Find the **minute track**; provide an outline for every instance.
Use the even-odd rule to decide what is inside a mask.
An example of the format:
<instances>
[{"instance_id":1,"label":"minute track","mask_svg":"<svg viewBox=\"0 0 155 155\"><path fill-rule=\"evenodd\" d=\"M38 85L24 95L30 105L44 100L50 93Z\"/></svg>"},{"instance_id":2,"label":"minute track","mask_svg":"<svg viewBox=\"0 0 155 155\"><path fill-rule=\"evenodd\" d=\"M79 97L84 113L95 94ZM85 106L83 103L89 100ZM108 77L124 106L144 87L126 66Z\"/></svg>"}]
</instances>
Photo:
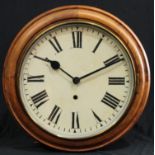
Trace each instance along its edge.
<instances>
[{"instance_id":1,"label":"minute track","mask_svg":"<svg viewBox=\"0 0 155 155\"><path fill-rule=\"evenodd\" d=\"M128 59L124 53L123 55L123 49L114 40L112 46L110 43L113 39L111 38L107 41L108 34L96 31L96 29L88 28L88 32L85 27L79 26L78 31L82 31L82 41L74 32L75 38L75 47L73 47L73 43L72 32L77 31L76 27L70 27L66 24L67 28L56 29L56 33L50 31L44 34L39 41L40 47L35 42L27 57L25 57L23 68L28 68L23 71L25 80L20 82L28 86L24 86L28 90L22 89L23 93L26 97L25 103L28 102L28 108L32 114L31 110L35 109L34 116L37 121L38 125L49 133L67 139L73 139L88 138L110 128L113 122L117 121L118 115L122 113L128 103L126 100L128 98L130 86L132 84L132 79L129 73L130 69L128 64L126 63ZM39 95L39 100L36 104L32 103L31 97L32 97L43 90L46 90L48 94L48 98L46 96L43 100ZM56 52L49 42L50 38L56 46L56 44L52 36L55 36L63 49L63 52ZM101 102L104 96L106 101L110 101L108 104L112 103L113 108L106 104ZM122 102L115 108L114 102L114 97ZM36 106L46 99L50 99L38 108ZM105 92L110 93L113 97L105 96ZM115 43L120 50L119 52L114 47ZM27 77L30 77L28 81L36 81L34 82L27 82ZM127 79L131 81L130 83L126 83ZM93 49L95 49L95 53L92 53ZM38 116L42 115L41 120ZM123 84L124 80L125 76L125 85ZM118 85L118 82L123 85ZM105 37L103 39L103 33ZM124 92L126 89L128 92ZM122 108L119 108L121 104ZM113 113L116 115L113 117ZM45 35L46 41L44 38ZM127 64L125 67L124 64ZM128 88L124 87L128 86Z\"/></svg>"}]
</instances>

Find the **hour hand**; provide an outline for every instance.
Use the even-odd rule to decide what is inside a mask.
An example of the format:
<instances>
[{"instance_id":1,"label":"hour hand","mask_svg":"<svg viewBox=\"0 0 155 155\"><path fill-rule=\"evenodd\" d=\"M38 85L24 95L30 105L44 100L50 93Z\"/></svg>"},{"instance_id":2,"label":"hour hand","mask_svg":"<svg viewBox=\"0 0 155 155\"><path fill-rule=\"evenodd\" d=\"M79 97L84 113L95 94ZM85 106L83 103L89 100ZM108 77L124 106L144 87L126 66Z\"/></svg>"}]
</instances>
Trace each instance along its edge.
<instances>
[{"instance_id":1,"label":"hour hand","mask_svg":"<svg viewBox=\"0 0 155 155\"><path fill-rule=\"evenodd\" d=\"M39 56L34 55L34 57L40 60L50 63L51 67L55 70L59 69L60 67L60 63L58 61L54 61L47 58L37 57Z\"/></svg>"},{"instance_id":2,"label":"hour hand","mask_svg":"<svg viewBox=\"0 0 155 155\"><path fill-rule=\"evenodd\" d=\"M37 57L39 56L34 55L34 57L40 60L50 63L51 67L55 70L59 70L58 69L60 70L68 76L73 79L73 76L72 76L67 72L63 69L61 67L59 62L54 60L51 60L47 58Z\"/></svg>"}]
</instances>

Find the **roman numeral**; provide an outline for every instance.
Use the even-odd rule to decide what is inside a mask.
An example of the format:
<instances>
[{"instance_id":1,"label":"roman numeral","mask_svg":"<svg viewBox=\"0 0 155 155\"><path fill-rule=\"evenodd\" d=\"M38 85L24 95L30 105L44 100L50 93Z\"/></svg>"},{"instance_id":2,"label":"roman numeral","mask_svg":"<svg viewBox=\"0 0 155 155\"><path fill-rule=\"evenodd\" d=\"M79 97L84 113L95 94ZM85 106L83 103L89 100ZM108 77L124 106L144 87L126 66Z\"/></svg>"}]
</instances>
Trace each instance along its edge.
<instances>
[{"instance_id":1,"label":"roman numeral","mask_svg":"<svg viewBox=\"0 0 155 155\"><path fill-rule=\"evenodd\" d=\"M49 120L55 124L57 124L58 121L60 117L62 111L60 107L56 105L55 105L50 114L48 118L48 120Z\"/></svg>"},{"instance_id":2,"label":"roman numeral","mask_svg":"<svg viewBox=\"0 0 155 155\"><path fill-rule=\"evenodd\" d=\"M56 51L58 53L62 51L62 49L56 37L53 37L52 40L49 40L50 43Z\"/></svg>"},{"instance_id":3,"label":"roman numeral","mask_svg":"<svg viewBox=\"0 0 155 155\"><path fill-rule=\"evenodd\" d=\"M48 101L48 96L45 90L44 90L40 92L31 97L32 100L36 107L38 108L46 102Z\"/></svg>"},{"instance_id":4,"label":"roman numeral","mask_svg":"<svg viewBox=\"0 0 155 155\"><path fill-rule=\"evenodd\" d=\"M101 37L98 42L92 52L95 53L101 43L103 39Z\"/></svg>"},{"instance_id":5,"label":"roman numeral","mask_svg":"<svg viewBox=\"0 0 155 155\"><path fill-rule=\"evenodd\" d=\"M79 121L79 117L77 112L72 112L72 128L75 129L80 128Z\"/></svg>"},{"instance_id":6,"label":"roman numeral","mask_svg":"<svg viewBox=\"0 0 155 155\"><path fill-rule=\"evenodd\" d=\"M110 94L111 93L106 92L106 93L104 97L101 101L110 107L114 109L117 109L115 108L119 105L120 101L119 99Z\"/></svg>"},{"instance_id":7,"label":"roman numeral","mask_svg":"<svg viewBox=\"0 0 155 155\"><path fill-rule=\"evenodd\" d=\"M123 77L109 77L109 85L125 85L125 78Z\"/></svg>"},{"instance_id":8,"label":"roman numeral","mask_svg":"<svg viewBox=\"0 0 155 155\"><path fill-rule=\"evenodd\" d=\"M75 32L72 32L73 46L75 48L82 48L82 32L78 31L73 31Z\"/></svg>"},{"instance_id":9,"label":"roman numeral","mask_svg":"<svg viewBox=\"0 0 155 155\"><path fill-rule=\"evenodd\" d=\"M44 75L39 75L35 76L31 76L27 77L27 82L44 82Z\"/></svg>"},{"instance_id":10,"label":"roman numeral","mask_svg":"<svg viewBox=\"0 0 155 155\"><path fill-rule=\"evenodd\" d=\"M102 121L98 115L92 110L92 112L95 118L98 122L102 122Z\"/></svg>"},{"instance_id":11,"label":"roman numeral","mask_svg":"<svg viewBox=\"0 0 155 155\"><path fill-rule=\"evenodd\" d=\"M105 61L104 62L105 66L109 66L114 64L124 59L122 58L121 58L117 55L114 56L109 59Z\"/></svg>"}]
</instances>

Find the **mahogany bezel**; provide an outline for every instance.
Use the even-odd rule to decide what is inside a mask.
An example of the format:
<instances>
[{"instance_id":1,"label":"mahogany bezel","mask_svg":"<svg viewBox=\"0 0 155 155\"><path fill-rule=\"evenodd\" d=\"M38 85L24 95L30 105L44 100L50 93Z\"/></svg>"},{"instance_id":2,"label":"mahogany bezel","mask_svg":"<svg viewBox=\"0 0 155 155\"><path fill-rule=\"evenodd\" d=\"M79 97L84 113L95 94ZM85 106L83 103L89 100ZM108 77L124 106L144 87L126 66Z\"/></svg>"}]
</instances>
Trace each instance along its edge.
<instances>
[{"instance_id":1,"label":"mahogany bezel","mask_svg":"<svg viewBox=\"0 0 155 155\"><path fill-rule=\"evenodd\" d=\"M93 150L107 145L117 140L122 136L135 124L139 117L142 113L146 105L150 87L150 71L147 58L144 49L136 36L129 27L120 20L114 16L107 12L93 7L87 6L75 5L66 6L57 8L46 12L34 19L23 28L18 34L14 40L9 50L5 60L3 72L3 92L7 103L11 112L21 126L34 138L40 142L50 147L62 150L69 151L84 151ZM109 130L101 134L91 138L75 140L63 139L50 134L42 129L33 122L26 112L21 102L17 89L16 81L17 79L17 73L19 65L19 60L24 51L25 48L31 39L45 28L56 23L65 21L70 20L80 20L88 20L92 22L97 23L101 25L114 33L125 45L130 53L135 69L136 82L135 91L131 104L126 113L121 119L118 123Z\"/></svg>"}]
</instances>

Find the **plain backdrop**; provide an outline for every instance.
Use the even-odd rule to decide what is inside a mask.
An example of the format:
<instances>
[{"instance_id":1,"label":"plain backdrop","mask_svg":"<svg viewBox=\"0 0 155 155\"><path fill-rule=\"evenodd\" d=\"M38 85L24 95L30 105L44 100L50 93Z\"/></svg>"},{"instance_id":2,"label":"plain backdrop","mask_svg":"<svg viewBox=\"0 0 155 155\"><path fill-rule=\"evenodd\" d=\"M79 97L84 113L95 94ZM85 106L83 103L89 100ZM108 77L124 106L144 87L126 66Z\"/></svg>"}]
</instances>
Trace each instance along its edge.
<instances>
[{"instance_id":1,"label":"plain backdrop","mask_svg":"<svg viewBox=\"0 0 155 155\"><path fill-rule=\"evenodd\" d=\"M108 11L118 17L126 23L137 35L141 41L146 51L150 65L152 78L151 85L151 89L149 98L147 106L139 121L137 123L132 130L129 131L128 134L115 143L105 148L98 150L86 153L84 154L98 154L113 155L117 154L122 155L126 155L130 154L135 155L144 155L148 154L151 155L153 154L154 120L153 116L154 112L154 102L153 97L154 93L153 86L153 71L154 43L154 27L153 23L154 1L152 0L1 0L0 3L0 77L2 77L3 63L8 49L13 39L21 28L29 21L34 17L48 10L59 6L66 5L78 4L83 5L89 5L97 7ZM48 148L38 143L25 133L22 128L18 125L9 112L4 100L3 95L2 89L2 85L0 82L0 149L0 154L10 155L17 154L15 155L22 154L32 155L39 154L65 154L64 152L60 152L56 150Z\"/></svg>"}]
</instances>

